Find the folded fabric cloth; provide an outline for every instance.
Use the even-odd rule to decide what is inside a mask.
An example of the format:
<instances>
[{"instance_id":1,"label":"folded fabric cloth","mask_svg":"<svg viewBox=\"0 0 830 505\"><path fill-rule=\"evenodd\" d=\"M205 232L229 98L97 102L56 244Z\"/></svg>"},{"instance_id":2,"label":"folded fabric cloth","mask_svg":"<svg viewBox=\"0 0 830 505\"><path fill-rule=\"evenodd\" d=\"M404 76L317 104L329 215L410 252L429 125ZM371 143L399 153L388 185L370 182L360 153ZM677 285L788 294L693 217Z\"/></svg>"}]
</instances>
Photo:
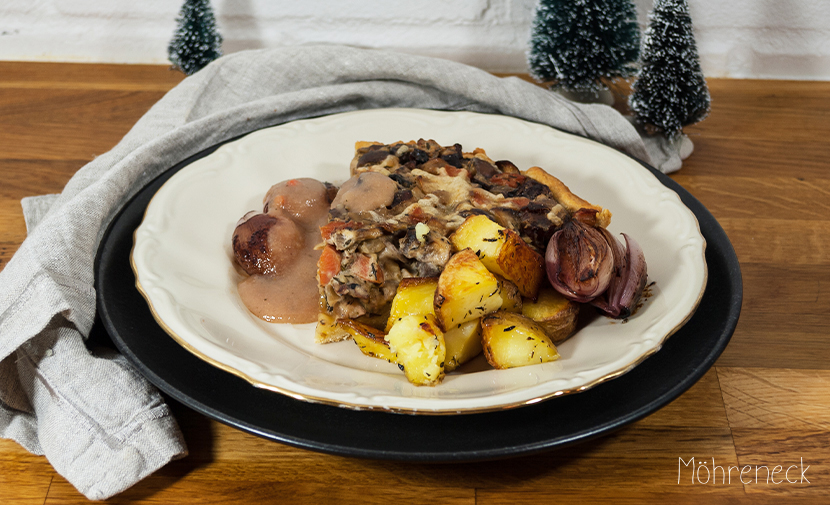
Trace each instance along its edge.
<instances>
[{"instance_id":1,"label":"folded fabric cloth","mask_svg":"<svg viewBox=\"0 0 830 505\"><path fill-rule=\"evenodd\" d=\"M45 454L55 469L90 499L104 499L126 489L171 460L187 453L178 427L159 393L119 355L92 355L85 345L96 313L93 264L99 240L116 213L142 186L176 163L215 144L260 128L303 118L367 108L405 107L497 113L542 123L597 140L654 164L677 163L674 149L652 149L659 157L653 159L633 125L608 106L577 104L517 78L497 78L481 70L445 60L337 46L312 46L241 52L220 58L167 93L112 150L80 169L60 195L23 199L29 235L0 276L0 436L15 440L32 453Z\"/></svg>"}]
</instances>

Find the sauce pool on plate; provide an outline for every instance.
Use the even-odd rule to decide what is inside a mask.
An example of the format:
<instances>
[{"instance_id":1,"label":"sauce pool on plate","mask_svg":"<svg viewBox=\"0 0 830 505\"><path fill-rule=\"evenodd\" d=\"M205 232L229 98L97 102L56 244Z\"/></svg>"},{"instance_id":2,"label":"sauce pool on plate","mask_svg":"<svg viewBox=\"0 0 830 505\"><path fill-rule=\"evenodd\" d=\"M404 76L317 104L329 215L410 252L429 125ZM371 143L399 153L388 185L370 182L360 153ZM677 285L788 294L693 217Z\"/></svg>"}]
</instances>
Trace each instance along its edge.
<instances>
[{"instance_id":1,"label":"sauce pool on plate","mask_svg":"<svg viewBox=\"0 0 830 505\"><path fill-rule=\"evenodd\" d=\"M237 224L232 240L235 260L249 276L238 284L239 295L246 306L253 314L269 322L290 323L315 323L319 310L320 296L316 279L317 267L321 252L316 248L321 242L320 227L326 224L328 211L331 201L328 186L318 181L307 177L285 181L274 185L265 195L263 213L249 212Z\"/></svg>"}]
</instances>

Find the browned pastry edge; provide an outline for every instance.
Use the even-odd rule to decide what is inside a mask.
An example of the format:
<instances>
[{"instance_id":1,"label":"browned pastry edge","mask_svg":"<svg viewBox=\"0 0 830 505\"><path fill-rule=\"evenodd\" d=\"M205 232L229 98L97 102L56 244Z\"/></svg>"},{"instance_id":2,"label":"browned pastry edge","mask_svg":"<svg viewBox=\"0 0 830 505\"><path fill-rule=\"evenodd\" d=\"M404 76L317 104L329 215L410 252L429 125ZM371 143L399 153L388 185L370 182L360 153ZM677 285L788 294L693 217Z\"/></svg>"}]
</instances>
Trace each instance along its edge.
<instances>
[{"instance_id":1,"label":"browned pastry edge","mask_svg":"<svg viewBox=\"0 0 830 505\"><path fill-rule=\"evenodd\" d=\"M609 210L592 204L583 199L571 192L569 188L561 181L541 168L535 166L526 170L523 174L547 186L551 191L555 199L566 208L569 212L574 213L582 209L588 209L597 211L596 219L597 225L606 228L610 223L612 215Z\"/></svg>"}]
</instances>

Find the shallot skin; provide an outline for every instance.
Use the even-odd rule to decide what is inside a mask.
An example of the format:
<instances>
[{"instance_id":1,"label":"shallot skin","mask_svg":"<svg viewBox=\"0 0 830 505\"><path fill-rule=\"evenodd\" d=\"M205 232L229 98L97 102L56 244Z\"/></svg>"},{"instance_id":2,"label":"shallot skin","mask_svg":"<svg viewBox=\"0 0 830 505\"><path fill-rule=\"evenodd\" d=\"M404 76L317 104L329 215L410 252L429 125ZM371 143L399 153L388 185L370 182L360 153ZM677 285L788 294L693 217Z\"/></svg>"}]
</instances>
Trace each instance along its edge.
<instances>
[{"instance_id":1,"label":"shallot skin","mask_svg":"<svg viewBox=\"0 0 830 505\"><path fill-rule=\"evenodd\" d=\"M623 259L607 292L591 302L596 307L602 312L610 317L622 319L630 317L640 301L647 282L647 266L642 249L637 242L628 235L623 233L626 244L623 254ZM608 233L609 239L614 240L622 250L622 247L618 241Z\"/></svg>"}]
</instances>

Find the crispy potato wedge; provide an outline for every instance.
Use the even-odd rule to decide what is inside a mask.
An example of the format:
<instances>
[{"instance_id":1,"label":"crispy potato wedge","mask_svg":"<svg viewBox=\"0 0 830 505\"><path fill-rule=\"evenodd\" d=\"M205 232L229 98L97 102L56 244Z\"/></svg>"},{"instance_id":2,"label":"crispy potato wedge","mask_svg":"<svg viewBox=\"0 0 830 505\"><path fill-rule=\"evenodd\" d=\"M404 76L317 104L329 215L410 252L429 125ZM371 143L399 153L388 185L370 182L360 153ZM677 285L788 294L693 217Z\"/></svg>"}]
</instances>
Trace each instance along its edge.
<instances>
[{"instance_id":1,"label":"crispy potato wedge","mask_svg":"<svg viewBox=\"0 0 830 505\"><path fill-rule=\"evenodd\" d=\"M434 386L441 382L445 373L446 348L443 333L433 315L407 315L396 321L385 337L390 349L397 357L397 363L402 367L407 378L411 383L422 386Z\"/></svg>"},{"instance_id":2,"label":"crispy potato wedge","mask_svg":"<svg viewBox=\"0 0 830 505\"><path fill-rule=\"evenodd\" d=\"M517 286L513 282L509 281L502 277L497 275L500 296L502 297L503 301L501 309L513 312L521 313L523 304L523 300Z\"/></svg>"},{"instance_id":3,"label":"crispy potato wedge","mask_svg":"<svg viewBox=\"0 0 830 505\"><path fill-rule=\"evenodd\" d=\"M445 372L450 372L478 355L482 352L480 319L476 319L456 326L444 332L444 338L446 349L446 358L444 366Z\"/></svg>"},{"instance_id":4,"label":"crispy potato wedge","mask_svg":"<svg viewBox=\"0 0 830 505\"><path fill-rule=\"evenodd\" d=\"M521 295L534 300L545 276L544 258L523 241L518 233L505 228L482 215L476 215L468 217L451 237L450 241L456 250L468 248L474 250L487 269L493 273L499 275L516 284Z\"/></svg>"},{"instance_id":5,"label":"crispy potato wedge","mask_svg":"<svg viewBox=\"0 0 830 505\"><path fill-rule=\"evenodd\" d=\"M360 349L362 353L368 356L385 360L392 363L397 363L397 356L391 350L388 343L384 338L386 333L373 327L361 323L352 319L337 319L337 326L349 334Z\"/></svg>"},{"instance_id":6,"label":"crispy potato wedge","mask_svg":"<svg viewBox=\"0 0 830 505\"><path fill-rule=\"evenodd\" d=\"M436 290L438 286L438 277L432 277L430 278L405 278L401 280L396 293L392 301L389 317L386 326L387 332L396 320L407 315L415 315L434 314L434 298Z\"/></svg>"},{"instance_id":7,"label":"crispy potato wedge","mask_svg":"<svg viewBox=\"0 0 830 505\"><path fill-rule=\"evenodd\" d=\"M438 284L434 297L434 312L443 329L448 329L463 323L477 319L483 315L494 311L501 307L503 301L499 293L498 279L488 270L471 249L465 249L453 255L446 265L438 280Z\"/></svg>"},{"instance_id":8,"label":"crispy potato wedge","mask_svg":"<svg viewBox=\"0 0 830 505\"><path fill-rule=\"evenodd\" d=\"M321 311L318 315L317 324L315 330L315 341L319 344L323 344L341 341L349 338L350 334L337 325L336 318Z\"/></svg>"},{"instance_id":9,"label":"crispy potato wedge","mask_svg":"<svg viewBox=\"0 0 830 505\"><path fill-rule=\"evenodd\" d=\"M536 322L543 328L550 339L556 345L564 341L571 336L576 327L579 310L579 304L568 300L552 288L546 287L540 290L539 295L536 301L526 300L521 309L522 314Z\"/></svg>"},{"instance_id":10,"label":"crispy potato wedge","mask_svg":"<svg viewBox=\"0 0 830 505\"><path fill-rule=\"evenodd\" d=\"M546 275L544 258L526 243L517 233L506 229L506 240L499 253L497 263L505 278L515 283L522 295L530 299L535 299Z\"/></svg>"},{"instance_id":11,"label":"crispy potato wedge","mask_svg":"<svg viewBox=\"0 0 830 505\"><path fill-rule=\"evenodd\" d=\"M556 348L542 327L530 319L522 315L501 310L482 317L482 344L485 356L489 364L495 368L500 369L517 367L553 361L560 358Z\"/></svg>"},{"instance_id":12,"label":"crispy potato wedge","mask_svg":"<svg viewBox=\"0 0 830 505\"><path fill-rule=\"evenodd\" d=\"M434 278L409 278L403 279L393 300L389 319L387 325L387 331L392 327L394 323L406 316L413 315L429 315L434 316L434 297L438 284L438 277ZM444 332L444 338L446 349L445 372L449 372L478 355L481 351L479 318L455 326ZM514 291L518 293L514 286Z\"/></svg>"}]
</instances>

